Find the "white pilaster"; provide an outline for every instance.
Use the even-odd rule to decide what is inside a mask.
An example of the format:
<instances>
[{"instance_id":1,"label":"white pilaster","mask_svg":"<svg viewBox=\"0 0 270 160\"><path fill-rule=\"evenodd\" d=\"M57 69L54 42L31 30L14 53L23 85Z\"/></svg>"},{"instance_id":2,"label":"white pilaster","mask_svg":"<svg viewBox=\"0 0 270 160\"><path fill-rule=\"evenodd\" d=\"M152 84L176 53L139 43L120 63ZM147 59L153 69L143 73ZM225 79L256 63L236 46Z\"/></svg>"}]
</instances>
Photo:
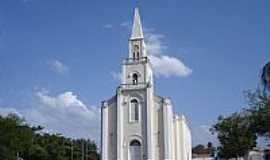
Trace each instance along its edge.
<instances>
[{"instance_id":1,"label":"white pilaster","mask_svg":"<svg viewBox=\"0 0 270 160\"><path fill-rule=\"evenodd\" d=\"M176 141L175 146L175 160L181 160L181 153L182 155L181 150L180 147L181 149L180 142L181 144L180 138L181 134L180 136L181 132L180 134L180 128L179 124L180 125L179 117L177 114L175 117L175 125L174 123L175 127L175 136L176 134L175 139L175 143Z\"/></svg>"},{"instance_id":2,"label":"white pilaster","mask_svg":"<svg viewBox=\"0 0 270 160\"><path fill-rule=\"evenodd\" d=\"M147 107L146 105L147 113L147 160L154 160L154 147L155 149L154 140L154 132L153 115L153 88L149 87L151 88L147 88Z\"/></svg>"},{"instance_id":3,"label":"white pilaster","mask_svg":"<svg viewBox=\"0 0 270 160\"><path fill-rule=\"evenodd\" d=\"M174 137L178 135L175 135L175 130L174 132L175 127L174 122L174 116L172 112L172 114L171 117L172 115L171 122L171 135L172 133L171 139L171 143L172 149L171 154L172 154L171 158L174 160L175 160L175 143L176 137Z\"/></svg>"},{"instance_id":4,"label":"white pilaster","mask_svg":"<svg viewBox=\"0 0 270 160\"><path fill-rule=\"evenodd\" d=\"M181 153L182 151L181 155L181 159L185 159L185 153L186 155L185 146L185 141L186 143L185 137L185 133L183 119L181 115L181 119L180 124L182 125L180 125L181 139L182 143L180 143L181 147Z\"/></svg>"},{"instance_id":5,"label":"white pilaster","mask_svg":"<svg viewBox=\"0 0 270 160\"><path fill-rule=\"evenodd\" d=\"M172 110L170 100L166 98L163 106L163 120L164 138L164 160L172 160L172 128Z\"/></svg>"},{"instance_id":6,"label":"white pilaster","mask_svg":"<svg viewBox=\"0 0 270 160\"><path fill-rule=\"evenodd\" d=\"M108 160L108 145L109 147L108 140L108 136L109 138L108 133L108 106L107 102L103 102L102 105L102 110L101 114L102 118L102 160Z\"/></svg>"},{"instance_id":7,"label":"white pilaster","mask_svg":"<svg viewBox=\"0 0 270 160\"><path fill-rule=\"evenodd\" d=\"M117 92L117 160L124 160L123 157L123 115L122 100L121 89L118 89Z\"/></svg>"}]
</instances>

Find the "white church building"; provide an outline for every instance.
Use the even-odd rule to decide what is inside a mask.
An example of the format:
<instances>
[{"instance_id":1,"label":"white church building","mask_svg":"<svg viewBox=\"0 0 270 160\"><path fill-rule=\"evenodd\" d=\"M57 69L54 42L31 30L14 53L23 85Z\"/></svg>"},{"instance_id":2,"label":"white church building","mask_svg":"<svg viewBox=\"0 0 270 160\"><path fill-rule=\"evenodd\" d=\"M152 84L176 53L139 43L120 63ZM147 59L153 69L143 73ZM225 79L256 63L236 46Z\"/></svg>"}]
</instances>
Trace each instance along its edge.
<instances>
[{"instance_id":1,"label":"white church building","mask_svg":"<svg viewBox=\"0 0 270 160\"><path fill-rule=\"evenodd\" d=\"M128 58L123 61L122 68L122 82L116 91L116 95L108 100L102 102L102 133L101 142L102 160L192 160L191 145L191 134L186 119L183 115L174 114L171 100L168 98L158 96L154 91L153 71L151 66L151 62L148 57L147 54L139 12L137 8L135 10L132 32L129 41L129 49Z\"/></svg>"}]
</instances>

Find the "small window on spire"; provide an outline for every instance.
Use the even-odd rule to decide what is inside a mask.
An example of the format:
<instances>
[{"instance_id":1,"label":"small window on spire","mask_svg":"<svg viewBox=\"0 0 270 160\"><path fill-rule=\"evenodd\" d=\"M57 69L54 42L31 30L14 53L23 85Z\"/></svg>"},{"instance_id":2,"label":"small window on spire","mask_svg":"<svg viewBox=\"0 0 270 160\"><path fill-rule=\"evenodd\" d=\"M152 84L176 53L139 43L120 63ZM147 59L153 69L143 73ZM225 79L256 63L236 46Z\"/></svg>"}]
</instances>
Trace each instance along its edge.
<instances>
[{"instance_id":1,"label":"small window on spire","mask_svg":"<svg viewBox=\"0 0 270 160\"><path fill-rule=\"evenodd\" d=\"M138 83L138 76L135 72L132 76L132 81L133 85L137 85Z\"/></svg>"},{"instance_id":2,"label":"small window on spire","mask_svg":"<svg viewBox=\"0 0 270 160\"><path fill-rule=\"evenodd\" d=\"M133 50L133 59L139 59L140 55L139 57L140 48L139 50L139 45L136 44L132 47L134 47Z\"/></svg>"}]
</instances>

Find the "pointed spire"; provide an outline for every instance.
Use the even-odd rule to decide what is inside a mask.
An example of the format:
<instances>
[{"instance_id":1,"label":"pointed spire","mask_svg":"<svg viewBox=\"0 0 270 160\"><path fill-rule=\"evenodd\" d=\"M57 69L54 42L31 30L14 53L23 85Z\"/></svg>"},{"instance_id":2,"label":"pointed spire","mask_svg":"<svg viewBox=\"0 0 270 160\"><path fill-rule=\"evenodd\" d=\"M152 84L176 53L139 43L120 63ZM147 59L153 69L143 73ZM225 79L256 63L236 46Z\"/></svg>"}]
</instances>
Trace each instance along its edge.
<instances>
[{"instance_id":1,"label":"pointed spire","mask_svg":"<svg viewBox=\"0 0 270 160\"><path fill-rule=\"evenodd\" d=\"M135 8L134 17L132 31L132 33L130 39L138 39L143 38L143 32L141 22L139 13L139 9L137 7Z\"/></svg>"}]
</instances>

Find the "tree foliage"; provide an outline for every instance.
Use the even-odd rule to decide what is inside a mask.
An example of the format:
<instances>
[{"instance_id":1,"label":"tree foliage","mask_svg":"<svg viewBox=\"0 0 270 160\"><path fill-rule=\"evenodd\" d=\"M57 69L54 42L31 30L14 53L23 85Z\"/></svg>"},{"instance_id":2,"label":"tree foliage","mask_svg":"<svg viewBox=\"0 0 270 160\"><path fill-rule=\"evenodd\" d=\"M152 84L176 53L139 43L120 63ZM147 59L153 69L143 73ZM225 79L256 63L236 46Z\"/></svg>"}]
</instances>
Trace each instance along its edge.
<instances>
[{"instance_id":1,"label":"tree foliage","mask_svg":"<svg viewBox=\"0 0 270 160\"><path fill-rule=\"evenodd\" d=\"M73 139L67 138L59 134L50 134L41 132L42 127L32 127L26 124L25 121L14 114L11 114L5 117L0 116L0 160L15 160L18 156L24 159L39 160L81 160L83 156L84 160L95 160L99 159L96 143L90 140L82 139Z\"/></svg>"},{"instance_id":2,"label":"tree foliage","mask_svg":"<svg viewBox=\"0 0 270 160\"><path fill-rule=\"evenodd\" d=\"M216 133L219 141L220 142L220 146L218 148L218 156L225 159L242 157L251 149L256 146L256 138L257 140L256 134L253 133L250 129L250 125L246 117L238 113L235 113L230 116L225 118L221 116L218 118L218 122L211 128L212 133Z\"/></svg>"},{"instance_id":3,"label":"tree foliage","mask_svg":"<svg viewBox=\"0 0 270 160\"><path fill-rule=\"evenodd\" d=\"M261 78L263 89L258 89L257 91L253 92L249 91L247 95L249 102L249 109L247 110L249 114L249 118L252 125L252 128L258 135L268 137L270 140L270 62L268 62L263 68Z\"/></svg>"},{"instance_id":4,"label":"tree foliage","mask_svg":"<svg viewBox=\"0 0 270 160\"><path fill-rule=\"evenodd\" d=\"M270 96L269 91L261 90L258 89L258 90L254 92L250 91L247 93L247 97L249 102L249 108L245 110L248 114L248 117L250 121L251 125L251 129L257 134L260 136L264 136L270 138Z\"/></svg>"}]
</instances>

